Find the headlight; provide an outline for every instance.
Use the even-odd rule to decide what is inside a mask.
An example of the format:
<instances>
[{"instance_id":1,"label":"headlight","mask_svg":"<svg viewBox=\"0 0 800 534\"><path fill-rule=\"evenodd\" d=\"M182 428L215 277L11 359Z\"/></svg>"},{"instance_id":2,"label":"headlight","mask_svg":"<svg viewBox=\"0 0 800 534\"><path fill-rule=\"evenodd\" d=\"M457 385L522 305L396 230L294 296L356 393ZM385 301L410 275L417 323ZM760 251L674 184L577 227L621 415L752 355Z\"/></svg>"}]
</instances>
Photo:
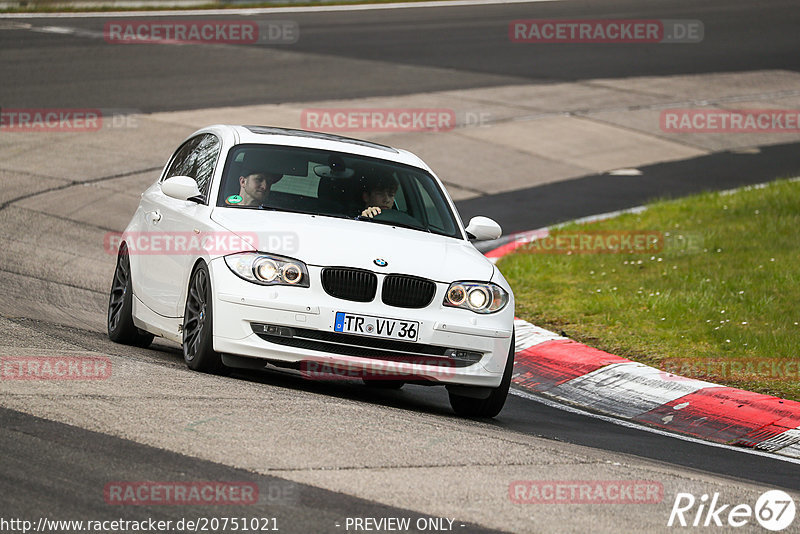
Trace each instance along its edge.
<instances>
[{"instance_id":1,"label":"headlight","mask_svg":"<svg viewBox=\"0 0 800 534\"><path fill-rule=\"evenodd\" d=\"M306 265L302 262L289 258L270 254L251 252L245 252L225 256L225 261L228 267L238 276L253 283L264 285L290 285L302 287L309 287L309 277Z\"/></svg>"},{"instance_id":2,"label":"headlight","mask_svg":"<svg viewBox=\"0 0 800 534\"><path fill-rule=\"evenodd\" d=\"M487 314L496 312L504 308L509 299L508 293L502 288L492 283L464 282L454 282L449 287L445 295L443 305L453 307L468 309L474 312Z\"/></svg>"},{"instance_id":3,"label":"headlight","mask_svg":"<svg viewBox=\"0 0 800 534\"><path fill-rule=\"evenodd\" d=\"M261 257L254 260L253 265L253 271L256 278L263 282L272 283L278 277L280 273L277 265L275 261L269 258Z\"/></svg>"}]
</instances>

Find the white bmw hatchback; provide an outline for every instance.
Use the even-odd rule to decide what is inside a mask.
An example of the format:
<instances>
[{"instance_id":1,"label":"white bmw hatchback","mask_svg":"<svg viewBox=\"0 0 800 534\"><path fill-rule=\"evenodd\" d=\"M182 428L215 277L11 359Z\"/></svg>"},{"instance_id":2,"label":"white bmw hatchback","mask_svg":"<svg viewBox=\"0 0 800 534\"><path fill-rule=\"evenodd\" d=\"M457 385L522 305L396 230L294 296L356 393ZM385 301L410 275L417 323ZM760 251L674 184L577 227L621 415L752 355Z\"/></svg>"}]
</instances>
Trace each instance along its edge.
<instances>
[{"instance_id":1,"label":"white bmw hatchback","mask_svg":"<svg viewBox=\"0 0 800 534\"><path fill-rule=\"evenodd\" d=\"M454 412L466 416L493 417L501 411L510 385L514 352L514 295L500 271L471 244L470 239L495 239L501 228L492 220L476 216L465 229L440 180L423 161L409 152L369 142L321 133L269 127L216 125L195 132L174 153L157 181L143 193L138 209L118 242L117 262L108 307L108 335L113 341L146 347L156 335L181 343L188 367L219 374L231 368L291 368L309 378L362 380L371 386L397 388L406 383L446 386Z\"/></svg>"}]
</instances>

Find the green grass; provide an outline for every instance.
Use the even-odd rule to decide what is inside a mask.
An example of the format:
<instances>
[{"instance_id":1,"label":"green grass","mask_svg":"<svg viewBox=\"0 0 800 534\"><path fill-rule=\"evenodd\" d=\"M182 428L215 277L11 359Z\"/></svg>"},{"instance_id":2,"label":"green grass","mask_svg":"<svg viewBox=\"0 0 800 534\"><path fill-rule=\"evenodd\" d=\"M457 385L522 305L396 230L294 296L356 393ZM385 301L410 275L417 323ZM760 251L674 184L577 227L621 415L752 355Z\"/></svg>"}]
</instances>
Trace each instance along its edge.
<instances>
[{"instance_id":1,"label":"green grass","mask_svg":"<svg viewBox=\"0 0 800 534\"><path fill-rule=\"evenodd\" d=\"M587 225L565 225L564 233L604 231L658 231L664 234L665 246L657 253L556 254L523 252L510 255L498 264L515 292L517 316L545 328L565 332L571 338L612 353L670 371L689 373L693 377L800 401L800 384L797 379L800 353L800 181L775 181L766 187L743 190L732 194L706 193L682 199L654 202L641 214L629 214ZM789 375L780 376L764 367L745 368L764 359ZM733 373L720 371L719 361L742 365L746 370Z\"/></svg>"}]
</instances>

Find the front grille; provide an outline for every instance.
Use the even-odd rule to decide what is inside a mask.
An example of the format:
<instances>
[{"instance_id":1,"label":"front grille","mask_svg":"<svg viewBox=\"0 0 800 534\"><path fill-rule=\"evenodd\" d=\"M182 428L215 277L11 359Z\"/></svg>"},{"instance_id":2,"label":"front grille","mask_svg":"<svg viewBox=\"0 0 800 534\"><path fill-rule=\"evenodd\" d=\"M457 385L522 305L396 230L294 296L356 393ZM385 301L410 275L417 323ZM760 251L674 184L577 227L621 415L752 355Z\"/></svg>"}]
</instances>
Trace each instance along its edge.
<instances>
[{"instance_id":1,"label":"front grille","mask_svg":"<svg viewBox=\"0 0 800 534\"><path fill-rule=\"evenodd\" d=\"M438 356L445 356L447 348L445 347L414 342L400 341L335 332L306 329L293 328L295 336L326 342L352 345L401 352L424 354Z\"/></svg>"},{"instance_id":2,"label":"front grille","mask_svg":"<svg viewBox=\"0 0 800 534\"><path fill-rule=\"evenodd\" d=\"M252 323L252 329L259 337L269 342L287 346L336 354L374 359L450 367L468 367L483 358L483 353L420 343L404 342L308 329Z\"/></svg>"},{"instance_id":3,"label":"front grille","mask_svg":"<svg viewBox=\"0 0 800 534\"><path fill-rule=\"evenodd\" d=\"M382 302L391 306L406 308L424 308L430 303L434 296L436 287L434 282L426 279L404 275L389 275L384 279L382 293Z\"/></svg>"},{"instance_id":4,"label":"front grille","mask_svg":"<svg viewBox=\"0 0 800 534\"><path fill-rule=\"evenodd\" d=\"M303 349L312 350L334 354L388 361L393 361L414 364L450 367L465 367L475 363L451 359L445 357L427 356L410 353L398 353L345 345L334 344L299 338L285 338L277 336L269 336L265 334L258 334L261 338L272 343Z\"/></svg>"},{"instance_id":5,"label":"front grille","mask_svg":"<svg viewBox=\"0 0 800 534\"><path fill-rule=\"evenodd\" d=\"M329 267L322 270L321 276L323 289L331 296L342 299L359 302L368 302L373 300L375 296L377 288L377 276L371 272L357 269Z\"/></svg>"}]
</instances>

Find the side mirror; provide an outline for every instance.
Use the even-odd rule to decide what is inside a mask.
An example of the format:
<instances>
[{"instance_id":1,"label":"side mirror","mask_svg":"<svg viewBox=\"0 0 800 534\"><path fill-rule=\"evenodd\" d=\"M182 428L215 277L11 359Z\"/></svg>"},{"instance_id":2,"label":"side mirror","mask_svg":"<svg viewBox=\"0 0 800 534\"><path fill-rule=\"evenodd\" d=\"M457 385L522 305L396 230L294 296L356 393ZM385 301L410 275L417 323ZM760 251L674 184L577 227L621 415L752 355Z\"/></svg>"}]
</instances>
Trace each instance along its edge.
<instances>
[{"instance_id":1,"label":"side mirror","mask_svg":"<svg viewBox=\"0 0 800 534\"><path fill-rule=\"evenodd\" d=\"M499 238L502 234L502 230L499 224L493 220L489 218L481 216L476 216L471 219L466 229L467 232L477 240L490 240Z\"/></svg>"},{"instance_id":2,"label":"side mirror","mask_svg":"<svg viewBox=\"0 0 800 534\"><path fill-rule=\"evenodd\" d=\"M169 197L181 200L194 200L202 198L197 182L193 178L186 176L175 176L165 179L161 186L162 192Z\"/></svg>"}]
</instances>

